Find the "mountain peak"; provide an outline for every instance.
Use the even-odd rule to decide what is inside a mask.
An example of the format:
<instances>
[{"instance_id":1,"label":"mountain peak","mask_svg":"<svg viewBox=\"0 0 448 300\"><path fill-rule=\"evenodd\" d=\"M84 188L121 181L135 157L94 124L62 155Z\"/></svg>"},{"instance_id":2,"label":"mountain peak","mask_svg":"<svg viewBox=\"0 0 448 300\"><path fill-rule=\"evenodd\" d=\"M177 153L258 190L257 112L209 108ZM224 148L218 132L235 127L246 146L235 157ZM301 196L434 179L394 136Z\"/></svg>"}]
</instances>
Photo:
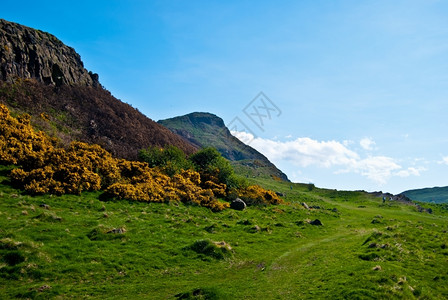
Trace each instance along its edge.
<instances>
[{"instance_id":1,"label":"mountain peak","mask_svg":"<svg viewBox=\"0 0 448 300\"><path fill-rule=\"evenodd\" d=\"M99 86L98 75L86 70L79 54L72 48L67 46L54 36L48 33L15 23L0 19L0 79L4 81L12 81L17 77L29 79L35 79L48 85L53 85L57 86L66 85Z\"/></svg>"},{"instance_id":2,"label":"mountain peak","mask_svg":"<svg viewBox=\"0 0 448 300\"><path fill-rule=\"evenodd\" d=\"M183 122L186 122L190 124L195 125L201 126L201 124L204 125L208 125L213 126L219 128L226 128L223 119L214 114L206 112L194 112L186 115L173 118L171 119L176 120Z\"/></svg>"}]
</instances>

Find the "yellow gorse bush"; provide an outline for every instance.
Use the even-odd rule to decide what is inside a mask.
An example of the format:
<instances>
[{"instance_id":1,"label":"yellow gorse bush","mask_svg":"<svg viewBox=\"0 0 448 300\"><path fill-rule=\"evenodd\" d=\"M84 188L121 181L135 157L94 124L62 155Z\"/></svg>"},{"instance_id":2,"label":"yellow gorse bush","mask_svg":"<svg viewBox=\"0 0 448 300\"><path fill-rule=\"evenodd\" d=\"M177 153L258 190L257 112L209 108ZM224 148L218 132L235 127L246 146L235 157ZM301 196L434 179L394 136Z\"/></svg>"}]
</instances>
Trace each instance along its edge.
<instances>
[{"instance_id":1,"label":"yellow gorse bush","mask_svg":"<svg viewBox=\"0 0 448 300\"><path fill-rule=\"evenodd\" d=\"M0 105L0 164L19 164L30 168L43 166L46 154L54 148L55 141L47 136L42 132L35 132L30 123L30 116L26 114L19 117L17 119L10 116L8 108L4 105Z\"/></svg>"},{"instance_id":2,"label":"yellow gorse bush","mask_svg":"<svg viewBox=\"0 0 448 300\"><path fill-rule=\"evenodd\" d=\"M147 163L114 158L110 153L97 145L92 145L80 142L74 142L66 149L57 146L55 141L42 132L36 132L31 125L29 115L23 115L17 118L11 116L6 106L0 104L0 164L16 164L21 167L12 170L10 175L14 183L19 185L31 194L42 194L49 193L61 195L66 193L79 194L83 191L92 191L104 189L107 195L114 198L153 202L178 201L205 206L217 211L227 208L229 203L222 203L216 199L213 191L217 191L221 195L226 185L210 184L210 189L204 189L200 187L201 180L199 172L191 170L186 170L171 177L167 176L159 168L150 168Z\"/></svg>"},{"instance_id":3,"label":"yellow gorse bush","mask_svg":"<svg viewBox=\"0 0 448 300\"><path fill-rule=\"evenodd\" d=\"M241 189L234 189L229 192L233 197L238 197L244 200L248 205L261 204L280 204L284 201L274 192L270 190L267 190L257 185L252 185L248 187Z\"/></svg>"}]
</instances>

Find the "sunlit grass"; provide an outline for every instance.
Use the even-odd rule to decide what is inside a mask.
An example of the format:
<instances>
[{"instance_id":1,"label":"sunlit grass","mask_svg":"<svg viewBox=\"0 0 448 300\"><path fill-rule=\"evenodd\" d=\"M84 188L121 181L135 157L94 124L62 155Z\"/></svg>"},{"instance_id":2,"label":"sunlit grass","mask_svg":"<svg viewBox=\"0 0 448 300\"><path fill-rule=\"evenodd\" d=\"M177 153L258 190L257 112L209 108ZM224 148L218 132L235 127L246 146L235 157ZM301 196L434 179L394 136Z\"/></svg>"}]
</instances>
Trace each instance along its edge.
<instances>
[{"instance_id":1,"label":"sunlit grass","mask_svg":"<svg viewBox=\"0 0 448 300\"><path fill-rule=\"evenodd\" d=\"M2 166L0 190L0 298L22 297L27 298L73 298L217 299L278 299L343 298L354 299L377 298L440 299L448 297L448 219L446 211L433 206L435 214L420 213L412 206L393 203L382 204L382 200L360 192L341 192L314 188L310 190L309 186L264 180L257 182L263 186L286 194L287 205L250 207L244 211L225 210L217 213L203 207L180 204L166 204L99 200L100 192L84 193L80 196L29 196L11 187L7 182L6 169ZM324 226L313 226L308 223L318 218ZM304 209L302 202L306 203L311 209Z\"/></svg>"}]
</instances>

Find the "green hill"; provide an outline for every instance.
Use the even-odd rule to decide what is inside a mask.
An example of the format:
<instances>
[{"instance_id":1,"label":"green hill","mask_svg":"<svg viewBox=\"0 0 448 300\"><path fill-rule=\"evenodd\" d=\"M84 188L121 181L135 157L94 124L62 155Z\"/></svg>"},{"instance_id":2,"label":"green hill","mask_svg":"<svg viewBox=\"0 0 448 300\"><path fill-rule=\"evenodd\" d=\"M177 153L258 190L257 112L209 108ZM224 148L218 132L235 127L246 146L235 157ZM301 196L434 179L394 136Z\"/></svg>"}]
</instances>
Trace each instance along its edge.
<instances>
[{"instance_id":1,"label":"green hill","mask_svg":"<svg viewBox=\"0 0 448 300\"><path fill-rule=\"evenodd\" d=\"M412 200L424 202L439 203L448 203L448 187L435 187L431 188L427 188L411 190L406 191L402 193Z\"/></svg>"},{"instance_id":2,"label":"green hill","mask_svg":"<svg viewBox=\"0 0 448 300\"><path fill-rule=\"evenodd\" d=\"M221 118L211 113L195 112L186 115L158 121L162 125L184 138L194 145L200 148L211 146L215 148L226 158L231 161L237 173L251 177L262 177L266 178L273 177L288 181L288 177L273 164L262 154L253 148L243 143L231 134Z\"/></svg>"}]
</instances>

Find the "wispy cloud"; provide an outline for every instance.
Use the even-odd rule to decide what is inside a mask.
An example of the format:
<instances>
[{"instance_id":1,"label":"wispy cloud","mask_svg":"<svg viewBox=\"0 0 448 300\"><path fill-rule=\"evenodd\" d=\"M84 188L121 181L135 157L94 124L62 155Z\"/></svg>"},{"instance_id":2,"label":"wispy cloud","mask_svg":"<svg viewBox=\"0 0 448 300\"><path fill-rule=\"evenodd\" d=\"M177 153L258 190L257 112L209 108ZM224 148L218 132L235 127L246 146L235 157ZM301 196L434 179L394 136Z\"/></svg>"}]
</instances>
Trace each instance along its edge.
<instances>
[{"instance_id":1,"label":"wispy cloud","mask_svg":"<svg viewBox=\"0 0 448 300\"><path fill-rule=\"evenodd\" d=\"M368 138L363 138L362 140L361 138L360 144L363 149L371 151L372 150L374 150L374 146L376 145L375 141L372 140L374 139Z\"/></svg>"},{"instance_id":2,"label":"wispy cloud","mask_svg":"<svg viewBox=\"0 0 448 300\"><path fill-rule=\"evenodd\" d=\"M356 152L348 148L349 143L343 143L336 141L319 141L306 137L284 142L256 137L249 133L233 131L232 134L244 142L250 142L250 145L265 155L274 162L285 161L302 168L311 166L327 168L336 168L335 174L350 173L357 173L379 184L384 184L393 176L405 177L412 176L420 176L420 172L426 169L413 167L405 169L400 165L393 158L385 156L372 156L362 157ZM373 149L374 141L366 138L364 142L362 140L360 144L366 150Z\"/></svg>"},{"instance_id":3,"label":"wispy cloud","mask_svg":"<svg viewBox=\"0 0 448 300\"><path fill-rule=\"evenodd\" d=\"M416 176L420 176L422 171L426 171L427 169L423 167L416 168L412 167L410 167L404 170L401 170L395 173L396 176L403 177Z\"/></svg>"}]
</instances>

